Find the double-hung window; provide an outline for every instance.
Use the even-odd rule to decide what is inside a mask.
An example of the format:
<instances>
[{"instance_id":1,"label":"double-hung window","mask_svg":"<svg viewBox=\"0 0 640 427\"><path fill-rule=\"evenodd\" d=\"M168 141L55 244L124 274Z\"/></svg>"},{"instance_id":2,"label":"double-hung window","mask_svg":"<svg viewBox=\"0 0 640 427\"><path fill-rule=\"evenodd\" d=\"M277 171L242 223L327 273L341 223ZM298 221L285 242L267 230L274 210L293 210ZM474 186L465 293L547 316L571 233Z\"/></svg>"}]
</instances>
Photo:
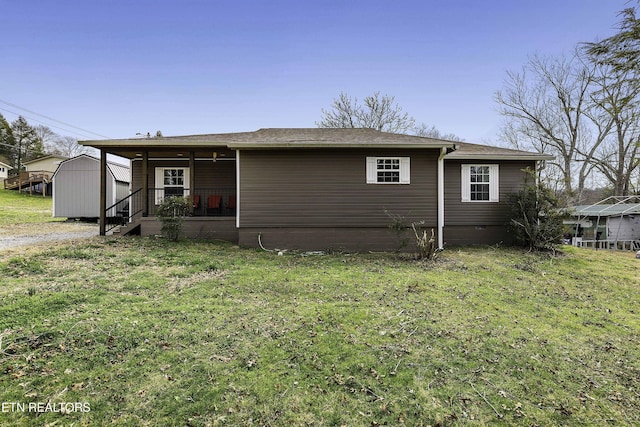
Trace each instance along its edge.
<instances>
[{"instance_id":1,"label":"double-hung window","mask_svg":"<svg viewBox=\"0 0 640 427\"><path fill-rule=\"evenodd\" d=\"M188 196L189 170L188 168L165 167L158 167L155 171L156 204L160 204L165 197L172 196L179 196L184 197Z\"/></svg>"},{"instance_id":2,"label":"double-hung window","mask_svg":"<svg viewBox=\"0 0 640 427\"><path fill-rule=\"evenodd\" d=\"M410 161L409 157L366 157L366 182L369 184L410 184Z\"/></svg>"},{"instance_id":3,"label":"double-hung window","mask_svg":"<svg viewBox=\"0 0 640 427\"><path fill-rule=\"evenodd\" d=\"M462 202L499 202L499 169L497 164L480 165L462 164L462 186L461 190L462 196Z\"/></svg>"}]
</instances>

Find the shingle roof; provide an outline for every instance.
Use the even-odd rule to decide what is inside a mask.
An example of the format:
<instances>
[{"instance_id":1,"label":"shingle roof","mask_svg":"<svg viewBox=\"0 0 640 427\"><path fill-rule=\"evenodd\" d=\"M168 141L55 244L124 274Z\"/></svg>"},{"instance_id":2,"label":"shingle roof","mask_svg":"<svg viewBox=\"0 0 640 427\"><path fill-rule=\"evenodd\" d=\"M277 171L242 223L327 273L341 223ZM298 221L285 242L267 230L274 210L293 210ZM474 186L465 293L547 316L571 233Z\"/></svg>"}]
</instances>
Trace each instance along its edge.
<instances>
[{"instance_id":1,"label":"shingle roof","mask_svg":"<svg viewBox=\"0 0 640 427\"><path fill-rule=\"evenodd\" d=\"M499 147L483 145L464 142L456 142L456 150L447 155L446 159L476 160L489 159L507 159L553 160L553 156L537 153L511 149Z\"/></svg>"},{"instance_id":2,"label":"shingle roof","mask_svg":"<svg viewBox=\"0 0 640 427\"><path fill-rule=\"evenodd\" d=\"M91 141L81 141L82 144L96 147L127 146L153 147L174 145L187 147L216 146L225 146L231 148L243 148L318 147L408 146L437 148L444 147L453 147L454 143L450 141L407 135L382 132L372 129L351 128L347 129L325 128L267 128L251 132L174 136L155 138L143 138Z\"/></svg>"},{"instance_id":3,"label":"shingle roof","mask_svg":"<svg viewBox=\"0 0 640 427\"><path fill-rule=\"evenodd\" d=\"M135 149L227 147L233 149L295 148L444 148L451 150L445 159L492 159L545 160L554 158L547 155L511 149L409 135L383 132L372 129L354 128L266 128L251 132L174 136L155 138L142 138L90 141L80 141L81 144L99 148L112 149L137 148Z\"/></svg>"}]
</instances>

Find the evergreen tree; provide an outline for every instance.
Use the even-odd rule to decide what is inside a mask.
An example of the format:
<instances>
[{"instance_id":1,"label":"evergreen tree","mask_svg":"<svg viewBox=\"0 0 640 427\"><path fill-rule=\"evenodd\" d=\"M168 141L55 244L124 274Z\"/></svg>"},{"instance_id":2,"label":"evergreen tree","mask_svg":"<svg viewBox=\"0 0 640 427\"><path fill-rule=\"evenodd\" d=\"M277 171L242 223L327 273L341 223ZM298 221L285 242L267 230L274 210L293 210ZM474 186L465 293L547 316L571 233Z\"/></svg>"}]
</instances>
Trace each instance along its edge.
<instances>
[{"instance_id":1,"label":"evergreen tree","mask_svg":"<svg viewBox=\"0 0 640 427\"><path fill-rule=\"evenodd\" d=\"M9 124L2 114L0 114L0 155L5 161L9 162L11 158L11 154L13 150L14 142L11 126Z\"/></svg>"},{"instance_id":2,"label":"evergreen tree","mask_svg":"<svg viewBox=\"0 0 640 427\"><path fill-rule=\"evenodd\" d=\"M13 149L9 157L16 171L22 170L22 165L27 161L35 159L44 155L43 145L34 128L21 116L10 124L13 137Z\"/></svg>"}]
</instances>

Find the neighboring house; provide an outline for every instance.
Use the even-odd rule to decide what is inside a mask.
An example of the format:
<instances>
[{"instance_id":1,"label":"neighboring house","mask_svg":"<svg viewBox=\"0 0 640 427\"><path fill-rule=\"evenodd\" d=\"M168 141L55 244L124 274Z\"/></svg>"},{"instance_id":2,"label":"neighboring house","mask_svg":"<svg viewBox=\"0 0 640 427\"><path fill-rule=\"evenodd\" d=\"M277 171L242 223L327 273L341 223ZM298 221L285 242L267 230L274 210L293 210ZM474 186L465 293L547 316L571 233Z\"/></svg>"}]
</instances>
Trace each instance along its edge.
<instances>
[{"instance_id":1,"label":"neighboring house","mask_svg":"<svg viewBox=\"0 0 640 427\"><path fill-rule=\"evenodd\" d=\"M138 195L130 203L140 207L140 216L130 225L144 235L159 233L160 223L154 219L155 206L169 194L188 196L192 204L191 216L185 220L185 230L188 236L231 240L245 246L262 246L270 248L320 250L329 248L361 251L398 249L399 238L389 228L393 217L402 219L405 224L420 222L436 231L439 245L490 244L511 241L505 225L508 221L508 195L522 188L526 168L535 169L538 162L552 157L535 153L406 135L386 133L370 129L263 129L252 132L118 140L86 141L81 143L100 149L104 158L109 153L132 159L132 189ZM104 217L101 223L101 234L106 231Z\"/></svg>"},{"instance_id":2,"label":"neighboring house","mask_svg":"<svg viewBox=\"0 0 640 427\"><path fill-rule=\"evenodd\" d=\"M43 157L26 162L22 163L25 167L25 171L34 173L37 172L44 172L48 173L52 175L56 170L59 164L64 160L68 159L68 157L56 155L48 155Z\"/></svg>"},{"instance_id":3,"label":"neighboring house","mask_svg":"<svg viewBox=\"0 0 640 427\"><path fill-rule=\"evenodd\" d=\"M53 186L53 217L80 218L100 218L100 159L83 154L63 161L58 166L52 178ZM107 174L106 199L107 207L123 199L127 198L130 192L130 166L107 161ZM127 206L123 205L120 213L124 215Z\"/></svg>"},{"instance_id":4,"label":"neighboring house","mask_svg":"<svg viewBox=\"0 0 640 427\"><path fill-rule=\"evenodd\" d=\"M569 229L572 244L578 246L593 247L603 249L627 249L636 250L640 249L640 196L612 196L594 204L576 206L567 210L570 218L563 221Z\"/></svg>"},{"instance_id":5,"label":"neighboring house","mask_svg":"<svg viewBox=\"0 0 640 427\"><path fill-rule=\"evenodd\" d=\"M3 188L5 180L8 178L8 171L12 169L12 167L4 162L0 162L0 186L1 184Z\"/></svg>"},{"instance_id":6,"label":"neighboring house","mask_svg":"<svg viewBox=\"0 0 640 427\"><path fill-rule=\"evenodd\" d=\"M43 157L22 163L25 167L25 171L21 171L14 177L10 178L5 181L5 188L10 189L15 189L20 191L28 189L30 193L36 192L44 195L51 194L51 178L59 163L68 157L53 155L48 155Z\"/></svg>"}]
</instances>

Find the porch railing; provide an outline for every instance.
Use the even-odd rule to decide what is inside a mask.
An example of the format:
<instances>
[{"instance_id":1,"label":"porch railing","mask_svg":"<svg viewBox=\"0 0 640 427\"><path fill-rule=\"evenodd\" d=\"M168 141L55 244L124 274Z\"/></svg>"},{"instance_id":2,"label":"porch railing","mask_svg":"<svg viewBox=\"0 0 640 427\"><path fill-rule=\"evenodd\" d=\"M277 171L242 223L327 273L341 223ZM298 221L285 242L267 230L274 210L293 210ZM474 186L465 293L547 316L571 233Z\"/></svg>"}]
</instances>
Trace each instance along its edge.
<instances>
[{"instance_id":1,"label":"porch railing","mask_svg":"<svg viewBox=\"0 0 640 427\"><path fill-rule=\"evenodd\" d=\"M157 208L164 198L170 196L177 196L186 197L190 206L190 216L198 217L211 216L235 216L237 203L235 188L195 188L192 192L189 188L175 187L166 187L164 188L149 188L148 193L148 205L146 211L146 216L154 216ZM145 197L141 187L123 199L110 206L106 210L106 225L105 230L109 231L118 226L126 224L134 220L137 216L142 216L145 211Z\"/></svg>"},{"instance_id":2,"label":"porch railing","mask_svg":"<svg viewBox=\"0 0 640 427\"><path fill-rule=\"evenodd\" d=\"M138 189L130 194L125 198L106 208L106 222L105 231L107 232L121 225L124 225L130 222L134 217L142 212L143 202L143 197L142 189Z\"/></svg>"},{"instance_id":3,"label":"porch railing","mask_svg":"<svg viewBox=\"0 0 640 427\"><path fill-rule=\"evenodd\" d=\"M153 188L149 189L149 197L148 216L154 216L157 207L166 196L179 196L187 198L189 202L191 210L189 215L194 216L235 216L237 203L236 198L236 189L228 187L220 188L203 188L197 187L193 190L186 188L176 188L167 187L163 188Z\"/></svg>"}]
</instances>

